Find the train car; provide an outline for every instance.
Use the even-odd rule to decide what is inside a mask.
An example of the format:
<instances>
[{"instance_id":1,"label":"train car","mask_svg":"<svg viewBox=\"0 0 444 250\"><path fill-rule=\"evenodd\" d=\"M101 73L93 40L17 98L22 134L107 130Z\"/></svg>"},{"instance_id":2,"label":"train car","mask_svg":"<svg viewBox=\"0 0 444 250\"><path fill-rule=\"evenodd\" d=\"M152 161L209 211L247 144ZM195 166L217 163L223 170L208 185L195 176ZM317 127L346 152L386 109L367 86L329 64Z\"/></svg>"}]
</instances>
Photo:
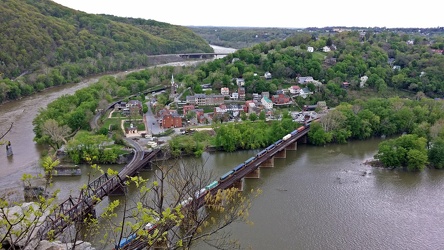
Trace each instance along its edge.
<instances>
[{"instance_id":1,"label":"train car","mask_svg":"<svg viewBox=\"0 0 444 250\"><path fill-rule=\"evenodd\" d=\"M189 197L188 198L180 202L180 204L183 208L184 207L190 204L193 200L193 198Z\"/></svg>"},{"instance_id":2,"label":"train car","mask_svg":"<svg viewBox=\"0 0 444 250\"><path fill-rule=\"evenodd\" d=\"M228 172L220 177L220 182L223 182L224 181L231 176L234 172L234 170L232 170Z\"/></svg>"},{"instance_id":3,"label":"train car","mask_svg":"<svg viewBox=\"0 0 444 250\"><path fill-rule=\"evenodd\" d=\"M274 148L275 146L276 145L272 144L265 149L267 152L268 152Z\"/></svg>"},{"instance_id":4,"label":"train car","mask_svg":"<svg viewBox=\"0 0 444 250\"><path fill-rule=\"evenodd\" d=\"M127 238L123 238L119 243L119 245L114 249L120 249L127 245L128 244L133 240L136 238L136 234L134 234L136 233L132 234L128 237Z\"/></svg>"},{"instance_id":5,"label":"train car","mask_svg":"<svg viewBox=\"0 0 444 250\"><path fill-rule=\"evenodd\" d=\"M236 172L239 171L241 169L245 166L244 163L239 164L238 166L233 169L235 173Z\"/></svg>"},{"instance_id":6,"label":"train car","mask_svg":"<svg viewBox=\"0 0 444 250\"><path fill-rule=\"evenodd\" d=\"M280 139L275 143L276 146L281 144L283 141L284 140Z\"/></svg>"},{"instance_id":7,"label":"train car","mask_svg":"<svg viewBox=\"0 0 444 250\"><path fill-rule=\"evenodd\" d=\"M253 157L249 158L249 159L245 161L245 165L246 165L252 162L255 158L256 157Z\"/></svg>"},{"instance_id":8,"label":"train car","mask_svg":"<svg viewBox=\"0 0 444 250\"><path fill-rule=\"evenodd\" d=\"M298 130L295 130L290 133L292 135L290 136L295 136L298 132Z\"/></svg>"},{"instance_id":9,"label":"train car","mask_svg":"<svg viewBox=\"0 0 444 250\"><path fill-rule=\"evenodd\" d=\"M200 189L201 190L195 192L194 196L196 199L202 196L205 196L208 191L206 188L204 188Z\"/></svg>"},{"instance_id":10,"label":"train car","mask_svg":"<svg viewBox=\"0 0 444 250\"><path fill-rule=\"evenodd\" d=\"M265 150L263 150L256 155L259 157L260 157L268 152L266 151L268 150L263 149Z\"/></svg>"},{"instance_id":11,"label":"train car","mask_svg":"<svg viewBox=\"0 0 444 250\"><path fill-rule=\"evenodd\" d=\"M300 132L304 130L305 130L305 126L302 126L298 128L297 131Z\"/></svg>"},{"instance_id":12,"label":"train car","mask_svg":"<svg viewBox=\"0 0 444 250\"><path fill-rule=\"evenodd\" d=\"M158 225L159 218L158 217L154 217L155 222L151 223L147 223L144 228L149 232L155 229ZM190 197L189 199L191 199Z\"/></svg>"},{"instance_id":13,"label":"train car","mask_svg":"<svg viewBox=\"0 0 444 250\"><path fill-rule=\"evenodd\" d=\"M287 139L291 138L291 134L289 134L285 135L282 139L284 141L289 140Z\"/></svg>"},{"instance_id":14,"label":"train car","mask_svg":"<svg viewBox=\"0 0 444 250\"><path fill-rule=\"evenodd\" d=\"M216 187L219 183L218 181L214 181L205 187L207 188L205 189L210 190Z\"/></svg>"}]
</instances>

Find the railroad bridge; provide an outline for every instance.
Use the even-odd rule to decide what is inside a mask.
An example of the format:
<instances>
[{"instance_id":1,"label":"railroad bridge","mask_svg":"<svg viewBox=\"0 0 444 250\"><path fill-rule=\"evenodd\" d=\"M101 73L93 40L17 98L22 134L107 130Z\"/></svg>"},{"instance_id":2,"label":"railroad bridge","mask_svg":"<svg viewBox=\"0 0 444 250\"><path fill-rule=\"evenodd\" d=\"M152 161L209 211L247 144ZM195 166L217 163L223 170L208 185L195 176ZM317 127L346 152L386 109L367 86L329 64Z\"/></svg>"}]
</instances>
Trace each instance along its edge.
<instances>
[{"instance_id":1,"label":"railroad bridge","mask_svg":"<svg viewBox=\"0 0 444 250\"><path fill-rule=\"evenodd\" d=\"M277 141L244 162L235 167L234 169L221 176L218 180L212 181L214 182L206 187L206 192L199 192L199 197L194 197L193 202L198 209L205 205L205 196L209 193L214 196L219 190L223 190L231 187L235 187L242 191L243 187L244 179L249 178L260 178L260 168L267 168L274 167L274 160L278 158L286 158L287 150L296 151L298 142L303 143L307 143L307 135L310 129L310 125L306 124L305 126L300 127ZM121 245L115 248L124 250L135 249L142 249L147 247L147 241L143 238L132 235L121 242ZM180 202L186 206L192 206L192 202ZM152 233L156 227L151 227L148 233ZM167 228L168 231L171 228Z\"/></svg>"},{"instance_id":2,"label":"railroad bridge","mask_svg":"<svg viewBox=\"0 0 444 250\"><path fill-rule=\"evenodd\" d=\"M156 149L150 152L144 152L140 146L131 140L126 140L134 146L134 157L116 176L110 176L105 173L86 186L86 188L81 190L79 197L76 198L70 197L60 204L56 210L46 218L39 229L37 235L42 239L48 239L50 233L52 238L58 236L63 230L77 221L82 220L89 214L95 214L95 207L105 196L125 194L125 182L129 176L134 176L144 168L150 168L152 160L165 157L163 153L160 149ZM235 168L222 176L216 181L217 185L213 186L196 198L198 206L203 207L206 193L216 194L218 190L226 189L234 186L240 190L243 190L243 180L246 178L260 178L260 168L265 168L274 167L274 158L286 158L286 154L287 150L297 150L297 142L307 143L307 136L310 126L306 125L295 130L277 141ZM136 239L128 247L139 244L144 244L143 242Z\"/></svg>"}]
</instances>

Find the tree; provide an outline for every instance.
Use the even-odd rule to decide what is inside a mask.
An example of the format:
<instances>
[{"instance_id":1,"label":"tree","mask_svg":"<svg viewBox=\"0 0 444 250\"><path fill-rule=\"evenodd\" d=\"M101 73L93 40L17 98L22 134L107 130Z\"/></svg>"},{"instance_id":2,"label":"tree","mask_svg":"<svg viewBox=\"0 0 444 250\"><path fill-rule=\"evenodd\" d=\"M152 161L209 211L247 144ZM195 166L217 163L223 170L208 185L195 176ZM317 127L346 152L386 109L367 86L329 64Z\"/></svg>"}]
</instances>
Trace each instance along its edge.
<instances>
[{"instance_id":1,"label":"tree","mask_svg":"<svg viewBox=\"0 0 444 250\"><path fill-rule=\"evenodd\" d=\"M64 125L60 126L56 120L52 119L47 119L43 124L41 129L42 129L43 136L44 135L48 136L46 142L49 145L55 150L58 150L62 145L67 143L66 139L69 135L71 133L71 129L66 125Z\"/></svg>"},{"instance_id":2,"label":"tree","mask_svg":"<svg viewBox=\"0 0 444 250\"><path fill-rule=\"evenodd\" d=\"M407 134L398 138L385 141L379 144L378 152L375 156L385 167L389 167L393 168L398 167L406 167L410 170L422 170L428 162L428 159L426 147L427 141L425 138L419 137L416 135Z\"/></svg>"},{"instance_id":3,"label":"tree","mask_svg":"<svg viewBox=\"0 0 444 250\"><path fill-rule=\"evenodd\" d=\"M259 120L264 121L266 120L266 115L264 111L261 111L259 115Z\"/></svg>"},{"instance_id":4,"label":"tree","mask_svg":"<svg viewBox=\"0 0 444 250\"><path fill-rule=\"evenodd\" d=\"M431 166L438 169L443 169L444 167L444 141L442 138L438 138L433 141L432 146L429 150L428 152L428 156L429 160Z\"/></svg>"},{"instance_id":5,"label":"tree","mask_svg":"<svg viewBox=\"0 0 444 250\"><path fill-rule=\"evenodd\" d=\"M132 177L126 184L135 185L139 190L138 196L133 200L124 199L123 201L116 200L107 208L105 213L101 216L107 224L102 231L109 237L105 240L116 246L122 239L136 234L138 244L149 248L162 246L171 249L190 249L193 244L198 241L203 241L214 247L219 248L224 245L230 249L235 248L238 243L233 241L230 235L220 231L235 221L247 222L248 211L251 205L250 200L237 190L232 188L218 191L213 194L207 186L212 182L213 178L211 173L205 170L203 164L195 162L186 164L177 158L168 163L164 162L155 167L154 178L151 183L140 177ZM117 221L112 219L119 207L123 208L123 218ZM205 195L205 207L201 208L197 198ZM261 191L252 191L254 196Z\"/></svg>"},{"instance_id":6,"label":"tree","mask_svg":"<svg viewBox=\"0 0 444 250\"><path fill-rule=\"evenodd\" d=\"M326 132L321 126L321 124L317 123L312 123L310 126L310 130L308 134L308 135L310 142L314 144L315 145L324 145L332 140L332 136L331 133Z\"/></svg>"},{"instance_id":7,"label":"tree","mask_svg":"<svg viewBox=\"0 0 444 250\"><path fill-rule=\"evenodd\" d=\"M256 113L251 113L249 116L250 121L254 121L253 122L257 120L257 118L258 118Z\"/></svg>"}]
</instances>

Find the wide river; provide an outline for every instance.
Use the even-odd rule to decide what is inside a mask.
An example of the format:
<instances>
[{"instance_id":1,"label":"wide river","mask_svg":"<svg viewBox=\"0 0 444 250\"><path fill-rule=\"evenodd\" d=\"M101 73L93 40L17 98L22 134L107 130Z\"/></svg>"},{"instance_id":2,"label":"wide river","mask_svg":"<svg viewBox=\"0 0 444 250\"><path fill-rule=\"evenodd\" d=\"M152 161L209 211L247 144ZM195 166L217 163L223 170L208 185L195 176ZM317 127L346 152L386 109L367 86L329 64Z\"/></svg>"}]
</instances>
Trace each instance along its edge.
<instances>
[{"instance_id":1,"label":"wide river","mask_svg":"<svg viewBox=\"0 0 444 250\"><path fill-rule=\"evenodd\" d=\"M243 248L262 249L444 249L444 171L426 170L422 172L412 173L400 170L388 170L368 167L362 163L375 155L380 138L371 140L352 142L342 145L328 145L324 147L317 147L300 144L297 151L287 151L287 159L275 159L275 168L261 169L261 179L249 179L245 181L245 190L260 189L264 192L252 201L250 218L254 225L234 224L226 229L242 244ZM38 109L63 94L69 94L90 83L86 81L80 85L55 88L45 93L0 106L0 122L1 130L14 121L14 130L5 138L13 143L14 157L8 160L3 147L0 153L1 188L6 189L20 184L21 173L37 170L37 162L41 149L33 143L32 121ZM214 171L215 178L225 173L250 157L258 151L243 151L231 153L205 153L201 159L206 162L206 167ZM55 178L55 188L61 188L61 196L77 193L78 187L88 180L86 176ZM207 245L197 245L195 249L208 249ZM143 174L149 178L153 174L148 172Z\"/></svg>"}]
</instances>

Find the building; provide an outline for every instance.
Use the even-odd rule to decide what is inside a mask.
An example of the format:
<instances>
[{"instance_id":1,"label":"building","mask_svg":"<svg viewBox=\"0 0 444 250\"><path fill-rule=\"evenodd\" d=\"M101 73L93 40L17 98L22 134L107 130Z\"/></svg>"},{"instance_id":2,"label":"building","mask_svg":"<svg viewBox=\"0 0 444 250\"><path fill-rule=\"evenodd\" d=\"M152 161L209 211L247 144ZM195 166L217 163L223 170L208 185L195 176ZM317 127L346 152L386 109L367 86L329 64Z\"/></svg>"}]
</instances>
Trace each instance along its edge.
<instances>
[{"instance_id":1,"label":"building","mask_svg":"<svg viewBox=\"0 0 444 250\"><path fill-rule=\"evenodd\" d=\"M273 95L271 101L275 104L286 104L290 102L290 98L284 94L279 94L277 95Z\"/></svg>"},{"instance_id":2,"label":"building","mask_svg":"<svg viewBox=\"0 0 444 250\"><path fill-rule=\"evenodd\" d=\"M263 98L262 96L261 102L264 107L266 108L264 109L269 109L269 110L273 108L273 103L269 98L264 96Z\"/></svg>"},{"instance_id":3,"label":"building","mask_svg":"<svg viewBox=\"0 0 444 250\"><path fill-rule=\"evenodd\" d=\"M301 84L306 84L315 80L312 78L314 77L308 76L304 77L298 77L298 83Z\"/></svg>"},{"instance_id":4,"label":"building","mask_svg":"<svg viewBox=\"0 0 444 250\"><path fill-rule=\"evenodd\" d=\"M323 52L330 52L331 51L330 47L326 46L323 47Z\"/></svg>"},{"instance_id":5,"label":"building","mask_svg":"<svg viewBox=\"0 0 444 250\"><path fill-rule=\"evenodd\" d=\"M271 73L267 71L267 73L266 71L264 75L265 79L271 79L272 77Z\"/></svg>"},{"instance_id":6,"label":"building","mask_svg":"<svg viewBox=\"0 0 444 250\"><path fill-rule=\"evenodd\" d=\"M301 89L299 86L295 85L294 85L290 87L289 90L290 94L295 95L299 94Z\"/></svg>"},{"instance_id":7,"label":"building","mask_svg":"<svg viewBox=\"0 0 444 250\"><path fill-rule=\"evenodd\" d=\"M162 117L162 122L161 124L163 129L168 128L173 128L171 127L177 128L182 127L182 118L178 115L174 114L168 114Z\"/></svg>"},{"instance_id":8,"label":"building","mask_svg":"<svg viewBox=\"0 0 444 250\"><path fill-rule=\"evenodd\" d=\"M240 99L239 98L239 94L237 92L233 92L231 96L231 99L236 100Z\"/></svg>"},{"instance_id":9,"label":"building","mask_svg":"<svg viewBox=\"0 0 444 250\"><path fill-rule=\"evenodd\" d=\"M193 96L187 96L186 101L189 105L204 105L202 106L211 105L219 105L224 103L224 96L222 95L208 95L208 96L204 94L197 94Z\"/></svg>"},{"instance_id":10,"label":"building","mask_svg":"<svg viewBox=\"0 0 444 250\"><path fill-rule=\"evenodd\" d=\"M239 88L238 89L239 99L241 100L245 100L245 88L241 87Z\"/></svg>"},{"instance_id":11,"label":"building","mask_svg":"<svg viewBox=\"0 0 444 250\"><path fill-rule=\"evenodd\" d=\"M193 105L184 105L183 108L183 114L186 115L188 111L194 110L195 108L195 106Z\"/></svg>"},{"instance_id":12,"label":"building","mask_svg":"<svg viewBox=\"0 0 444 250\"><path fill-rule=\"evenodd\" d=\"M221 95L225 96L229 96L229 88L225 87L224 87L222 88L221 89Z\"/></svg>"},{"instance_id":13,"label":"building","mask_svg":"<svg viewBox=\"0 0 444 250\"><path fill-rule=\"evenodd\" d=\"M313 47L309 47L308 46L307 51L311 53L314 52L314 48Z\"/></svg>"},{"instance_id":14,"label":"building","mask_svg":"<svg viewBox=\"0 0 444 250\"><path fill-rule=\"evenodd\" d=\"M245 85L245 80L242 78L236 78L236 82L237 86L241 87Z\"/></svg>"}]
</instances>

